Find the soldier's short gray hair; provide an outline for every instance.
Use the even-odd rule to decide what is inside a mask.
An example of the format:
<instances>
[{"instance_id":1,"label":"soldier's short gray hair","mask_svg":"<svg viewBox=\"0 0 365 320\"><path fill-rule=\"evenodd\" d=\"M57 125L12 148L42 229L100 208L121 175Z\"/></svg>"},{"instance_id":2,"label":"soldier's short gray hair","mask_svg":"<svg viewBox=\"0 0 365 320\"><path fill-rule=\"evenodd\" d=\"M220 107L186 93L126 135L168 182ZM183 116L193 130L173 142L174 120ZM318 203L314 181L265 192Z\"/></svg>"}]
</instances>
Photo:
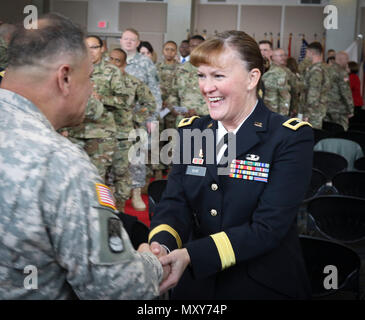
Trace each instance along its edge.
<instances>
[{"instance_id":1,"label":"soldier's short gray hair","mask_svg":"<svg viewBox=\"0 0 365 320\"><path fill-rule=\"evenodd\" d=\"M25 29L23 25L18 25L16 30L13 34L10 41L8 50L9 62L9 67L20 67L37 65L44 60L52 61L56 58L66 54L74 57L81 58L87 54L87 49L84 41L85 37L84 33L79 26L75 25L70 19L59 14L51 13L45 15L38 20L38 29Z\"/></svg>"}]
</instances>

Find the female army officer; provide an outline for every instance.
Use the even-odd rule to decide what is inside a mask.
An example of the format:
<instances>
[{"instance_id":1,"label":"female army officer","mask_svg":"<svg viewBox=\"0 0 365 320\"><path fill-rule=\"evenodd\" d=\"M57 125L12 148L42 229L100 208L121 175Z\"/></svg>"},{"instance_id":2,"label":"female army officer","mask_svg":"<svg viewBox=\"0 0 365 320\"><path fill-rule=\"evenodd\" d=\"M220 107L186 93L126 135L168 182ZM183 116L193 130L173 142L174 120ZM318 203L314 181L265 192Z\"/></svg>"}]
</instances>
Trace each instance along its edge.
<instances>
[{"instance_id":1,"label":"female army officer","mask_svg":"<svg viewBox=\"0 0 365 320\"><path fill-rule=\"evenodd\" d=\"M179 126L181 137L183 129L213 130L215 151L214 163L210 164L207 157L209 146L203 144L199 153L192 153L190 164L174 164L164 195L152 219L149 241L162 244L159 250L172 252L160 259L163 265L171 265L171 273L161 286L161 292L177 285L172 291L172 299L305 299L311 295L296 228L296 215L310 181L312 164L313 135L310 125L297 119L290 119L268 110L261 99L257 99L257 89L263 68L263 59L256 41L242 31L227 31L203 43L193 51L190 60L192 64L198 67L199 87L209 107L209 117L183 119ZM234 157L228 160L229 173L225 175L218 175L218 170L223 151L227 144L218 150L227 132L235 137L236 152Z\"/></svg>"}]
</instances>

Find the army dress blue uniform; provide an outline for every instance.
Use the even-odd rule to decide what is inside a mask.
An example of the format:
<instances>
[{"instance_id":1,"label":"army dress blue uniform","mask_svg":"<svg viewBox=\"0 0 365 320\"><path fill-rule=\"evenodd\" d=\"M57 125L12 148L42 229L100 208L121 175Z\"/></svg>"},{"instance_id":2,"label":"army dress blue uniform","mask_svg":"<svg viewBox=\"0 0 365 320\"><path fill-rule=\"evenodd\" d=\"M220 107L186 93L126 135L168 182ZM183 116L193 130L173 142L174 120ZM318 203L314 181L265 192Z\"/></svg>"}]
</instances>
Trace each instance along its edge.
<instances>
[{"instance_id":1,"label":"army dress blue uniform","mask_svg":"<svg viewBox=\"0 0 365 320\"><path fill-rule=\"evenodd\" d=\"M305 299L310 297L310 287L305 268L297 232L296 215L310 181L312 164L313 134L310 125L297 119L291 119L270 111L260 99L255 109L236 133L236 157L229 163L230 171L228 175L218 175L216 160L214 164L206 164L206 145L202 144L201 157L202 161L197 161L198 154L191 154L191 164L175 164L169 176L167 187L152 219L149 241L157 241L172 250L183 247L187 248L191 261L178 284L172 291L172 299ZM219 123L208 116L202 118L185 120L181 123L180 133L185 129L206 129L216 131ZM199 172L195 176L192 172Z\"/></svg>"}]
</instances>

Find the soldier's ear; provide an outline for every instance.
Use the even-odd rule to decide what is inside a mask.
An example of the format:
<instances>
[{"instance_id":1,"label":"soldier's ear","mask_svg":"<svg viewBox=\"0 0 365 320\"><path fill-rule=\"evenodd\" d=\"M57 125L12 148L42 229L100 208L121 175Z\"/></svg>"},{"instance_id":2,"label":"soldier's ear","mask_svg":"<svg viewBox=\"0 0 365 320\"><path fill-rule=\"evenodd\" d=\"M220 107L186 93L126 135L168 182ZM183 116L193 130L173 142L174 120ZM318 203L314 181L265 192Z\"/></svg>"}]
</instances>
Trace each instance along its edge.
<instances>
[{"instance_id":1,"label":"soldier's ear","mask_svg":"<svg viewBox=\"0 0 365 320\"><path fill-rule=\"evenodd\" d=\"M246 89L251 90L256 90L256 88L258 84L259 80L261 76L261 73L259 69L257 68L253 68L253 69L249 71L248 75L249 79L248 88Z\"/></svg>"},{"instance_id":2,"label":"soldier's ear","mask_svg":"<svg viewBox=\"0 0 365 320\"><path fill-rule=\"evenodd\" d=\"M63 96L67 96L69 94L70 90L70 84L71 86L70 79L71 68L69 65L66 64L60 65L57 70L57 83L58 87L61 92Z\"/></svg>"}]
</instances>

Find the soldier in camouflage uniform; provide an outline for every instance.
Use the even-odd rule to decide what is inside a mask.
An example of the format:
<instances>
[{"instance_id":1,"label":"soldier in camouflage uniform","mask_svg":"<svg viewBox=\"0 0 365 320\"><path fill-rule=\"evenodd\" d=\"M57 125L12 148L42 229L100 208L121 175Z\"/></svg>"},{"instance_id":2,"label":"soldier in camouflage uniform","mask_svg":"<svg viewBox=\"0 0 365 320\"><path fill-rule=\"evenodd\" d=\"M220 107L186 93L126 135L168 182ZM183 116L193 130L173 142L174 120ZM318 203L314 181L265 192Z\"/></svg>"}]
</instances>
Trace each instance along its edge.
<instances>
[{"instance_id":1,"label":"soldier in camouflage uniform","mask_svg":"<svg viewBox=\"0 0 365 320\"><path fill-rule=\"evenodd\" d=\"M0 69L6 69L8 62L8 54L7 52L8 44L10 40L12 34L15 30L15 26L11 24L5 23L0 25Z\"/></svg>"},{"instance_id":2,"label":"soldier in camouflage uniform","mask_svg":"<svg viewBox=\"0 0 365 320\"><path fill-rule=\"evenodd\" d=\"M313 128L320 129L322 128L322 122L327 110L328 94L330 86L329 78L327 68L323 62L323 50L321 44L318 42L312 42L307 48L307 55L312 60L312 64L305 73L304 80L304 86L305 90L302 96L303 119L311 124Z\"/></svg>"},{"instance_id":3,"label":"soldier in camouflage uniform","mask_svg":"<svg viewBox=\"0 0 365 320\"><path fill-rule=\"evenodd\" d=\"M290 87L288 83L288 77L286 72L279 65L272 63L272 54L273 56L272 43L267 40L263 40L259 42L260 52L265 59L270 62L270 67L264 74L261 79L263 84L264 90L263 89L264 94L263 98L266 106L271 110L280 114L285 115L289 115L289 110L291 97L290 92Z\"/></svg>"},{"instance_id":4,"label":"soldier in camouflage uniform","mask_svg":"<svg viewBox=\"0 0 365 320\"><path fill-rule=\"evenodd\" d=\"M144 126L147 120L153 117L156 107L156 103L153 95L148 86L141 81L125 72L126 62L126 53L121 49L118 48L111 51L109 57L109 61L121 70L123 84L125 88L124 94L127 96L124 101L125 107L129 112L114 112L117 129L117 149L113 156L112 170L116 194L120 196L120 200L124 202L120 204L124 208L124 203L130 196L130 192L132 187L132 183L129 171L128 151L132 145L132 141L128 141L128 137L131 131Z\"/></svg>"},{"instance_id":5,"label":"soldier in camouflage uniform","mask_svg":"<svg viewBox=\"0 0 365 320\"><path fill-rule=\"evenodd\" d=\"M92 76L92 81L94 85L94 91L93 96L104 104L105 109L101 117L97 120L86 119L81 125L71 129L68 136L83 141L84 148L93 163L98 169L100 175L105 179L112 166L112 159L116 145L116 134L117 130L113 113L122 109L122 112L131 112L123 104L125 99L124 86L121 80L121 74L118 68L105 63L102 59L102 41L96 36L89 36L87 39L87 44L93 57L94 69Z\"/></svg>"},{"instance_id":6,"label":"soldier in camouflage uniform","mask_svg":"<svg viewBox=\"0 0 365 320\"><path fill-rule=\"evenodd\" d=\"M290 88L290 100L289 115L292 116L296 116L298 112L299 107L300 85L299 85L297 76L286 66L286 63L287 57L284 50L279 48L280 49L277 49L273 50L272 58L272 62L276 65L280 66L286 72L288 81L288 84Z\"/></svg>"},{"instance_id":7,"label":"soldier in camouflage uniform","mask_svg":"<svg viewBox=\"0 0 365 320\"><path fill-rule=\"evenodd\" d=\"M127 65L125 69L127 73L137 78L143 82L149 87L155 98L157 105L157 107L153 117L149 118L146 124L141 128L146 128L149 132L151 129L151 122L158 120L158 114L161 109L162 102L158 76L157 75L156 67L150 59L137 52L137 48L140 43L139 32L131 28L127 28L123 33L120 39L121 48L127 53ZM135 163L135 161L131 164L130 169L132 177L132 204L135 209L141 211L145 210L146 206L141 197L141 188L143 188L146 183L146 167L143 157L147 155L148 150L145 150L142 154L141 159L143 163Z\"/></svg>"},{"instance_id":8,"label":"soldier in camouflage uniform","mask_svg":"<svg viewBox=\"0 0 365 320\"><path fill-rule=\"evenodd\" d=\"M286 72L281 67L271 63L270 69L262 76L262 80L265 88L264 101L265 104L269 109L282 115L288 116L289 114L290 102L291 98L290 91L290 87L288 83L288 77Z\"/></svg>"},{"instance_id":9,"label":"soldier in camouflage uniform","mask_svg":"<svg viewBox=\"0 0 365 320\"><path fill-rule=\"evenodd\" d=\"M327 68L330 79L330 90L328 94L328 103L327 112L326 116L324 120L342 125L345 131L348 129L349 119L353 114L353 107L354 109L352 94L351 89L349 83L349 76L346 70L348 62L348 56L346 52L339 51L336 55L336 59L334 63Z\"/></svg>"},{"instance_id":10,"label":"soldier in camouflage uniform","mask_svg":"<svg viewBox=\"0 0 365 320\"><path fill-rule=\"evenodd\" d=\"M172 41L168 41L164 44L163 49L164 61L156 64L157 71L160 81L160 86L163 104L163 106L166 106L166 102L168 98L172 92L172 84L179 65L176 61L175 58L177 51L177 44ZM171 112L164 117L164 128L175 128L176 120L176 113L171 113Z\"/></svg>"},{"instance_id":11,"label":"soldier in camouflage uniform","mask_svg":"<svg viewBox=\"0 0 365 320\"><path fill-rule=\"evenodd\" d=\"M188 60L187 62L178 66L177 71L172 83L170 96L166 101L166 105L170 110L172 114L177 115L175 127L177 127L178 123L185 117L189 117L194 115L203 116L209 113L208 107L200 91L197 72L197 68L192 65ZM205 39L199 35L195 35L189 39L189 47L191 52ZM187 114L177 114L174 110L174 106L184 107L188 110Z\"/></svg>"},{"instance_id":12,"label":"soldier in camouflage uniform","mask_svg":"<svg viewBox=\"0 0 365 320\"><path fill-rule=\"evenodd\" d=\"M176 60L177 50L177 44L173 41L166 41L163 47L163 51L164 61L156 64L157 71L160 81L160 86L163 104L162 105L165 109L167 105L167 98L171 95L172 89L172 84L179 64ZM160 134L164 129L175 128L176 126L176 118L177 114L174 110L170 110L170 111L164 118L160 119ZM163 178L162 171L166 168L164 164L159 164L154 167L155 171L155 179L157 180ZM162 148L165 143L160 141L160 148Z\"/></svg>"},{"instance_id":13,"label":"soldier in camouflage uniform","mask_svg":"<svg viewBox=\"0 0 365 320\"><path fill-rule=\"evenodd\" d=\"M50 13L39 21L37 30L23 30L16 35L10 47L8 74L0 91L0 139L7 142L0 145L0 178L2 182L0 189L0 299L68 299L76 297L82 299L149 299L157 296L163 270L157 258L148 250L149 246L145 244L135 251L121 222L117 216L113 199L109 189L105 186L96 169L90 162L85 152L60 135L55 130L80 123L83 117L87 100L91 92L90 75L92 71L92 63L85 46L82 31L66 18Z\"/></svg>"},{"instance_id":14,"label":"soldier in camouflage uniform","mask_svg":"<svg viewBox=\"0 0 365 320\"><path fill-rule=\"evenodd\" d=\"M311 65L312 65L311 59L310 58L306 56L305 59L304 59L299 63L298 68L299 72L302 77L304 77L306 72Z\"/></svg>"}]
</instances>

